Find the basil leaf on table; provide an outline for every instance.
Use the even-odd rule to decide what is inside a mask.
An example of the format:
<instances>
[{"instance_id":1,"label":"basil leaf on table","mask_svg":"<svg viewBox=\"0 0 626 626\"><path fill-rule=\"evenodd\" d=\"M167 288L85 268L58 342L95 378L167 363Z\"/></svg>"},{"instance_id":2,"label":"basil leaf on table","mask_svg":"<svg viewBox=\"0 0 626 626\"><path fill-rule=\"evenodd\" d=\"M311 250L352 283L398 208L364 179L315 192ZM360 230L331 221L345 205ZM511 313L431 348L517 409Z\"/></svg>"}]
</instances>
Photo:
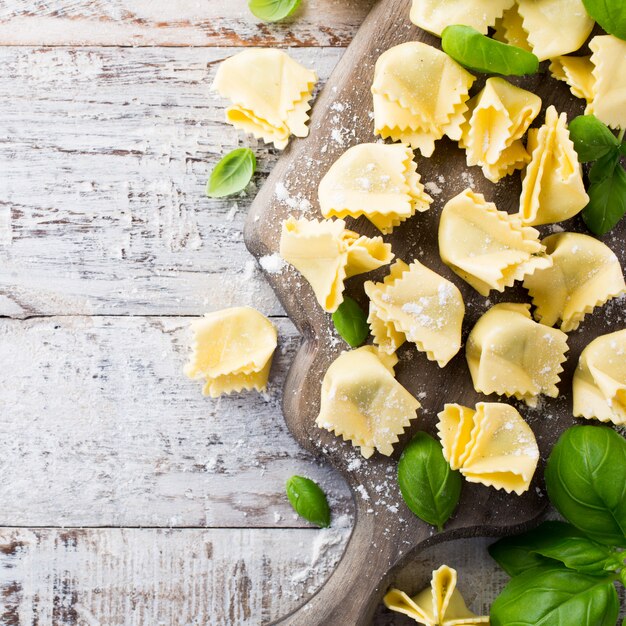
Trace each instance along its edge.
<instances>
[{"instance_id":1,"label":"basil leaf on table","mask_svg":"<svg viewBox=\"0 0 626 626\"><path fill-rule=\"evenodd\" d=\"M208 181L206 190L207 196L214 198L224 197L241 191L246 188L252 177L256 169L256 158L253 152L248 148L239 148L232 151L221 159L214 168Z\"/></svg>"},{"instance_id":2,"label":"basil leaf on table","mask_svg":"<svg viewBox=\"0 0 626 626\"><path fill-rule=\"evenodd\" d=\"M330 510L326 496L321 488L313 481L305 477L294 475L286 482L286 492L289 500L296 513L308 521L313 523L321 527L328 527L330 524Z\"/></svg>"},{"instance_id":3,"label":"basil leaf on table","mask_svg":"<svg viewBox=\"0 0 626 626\"><path fill-rule=\"evenodd\" d=\"M587 191L589 198L589 202L582 213L583 220L589 229L598 236L604 235L614 227L626 213L626 172L620 163L620 154L611 153L596 161L589 172L590 185Z\"/></svg>"},{"instance_id":4,"label":"basil leaf on table","mask_svg":"<svg viewBox=\"0 0 626 626\"><path fill-rule=\"evenodd\" d=\"M356 301L346 295L343 301L332 315L333 322L339 334L350 346L354 348L363 344L369 334L369 328L366 315Z\"/></svg>"},{"instance_id":5,"label":"basil leaf on table","mask_svg":"<svg viewBox=\"0 0 626 626\"><path fill-rule=\"evenodd\" d=\"M445 28L442 33L442 48L451 57L460 64L473 71L506 75L520 75L535 74L538 70L540 60L532 53L515 46L502 43L484 35L472 27L461 25L453 25Z\"/></svg>"},{"instance_id":6,"label":"basil leaf on table","mask_svg":"<svg viewBox=\"0 0 626 626\"><path fill-rule=\"evenodd\" d=\"M418 517L441 530L457 506L462 486L462 480L459 472L452 470L444 457L441 445L429 435L420 431L404 449L399 461L397 478L402 497L411 511Z\"/></svg>"},{"instance_id":7,"label":"basil leaf on table","mask_svg":"<svg viewBox=\"0 0 626 626\"><path fill-rule=\"evenodd\" d=\"M249 7L252 13L258 18L268 22L275 22L284 19L294 13L298 7L301 0L249 0Z\"/></svg>"},{"instance_id":8,"label":"basil leaf on table","mask_svg":"<svg viewBox=\"0 0 626 626\"><path fill-rule=\"evenodd\" d=\"M545 477L548 494L552 503L568 521L591 538L600 543L613 546L626 546L626 441L612 429L604 426L574 426L564 432L554 447L546 465Z\"/></svg>"},{"instance_id":9,"label":"basil leaf on table","mask_svg":"<svg viewBox=\"0 0 626 626\"><path fill-rule=\"evenodd\" d=\"M606 125L593 115L584 115L574 118L569 125L569 132L580 161L584 163L597 160L608 154L613 154L617 152L620 147L620 142L617 138Z\"/></svg>"},{"instance_id":10,"label":"basil leaf on table","mask_svg":"<svg viewBox=\"0 0 626 626\"><path fill-rule=\"evenodd\" d=\"M512 579L493 603L491 609L491 626L502 626L540 624L544 626L615 626L619 612L619 600L613 581L614 575L593 576L570 570L557 564L532 568Z\"/></svg>"},{"instance_id":11,"label":"basil leaf on table","mask_svg":"<svg viewBox=\"0 0 626 626\"><path fill-rule=\"evenodd\" d=\"M589 15L608 33L626 41L626 3L622 0L583 0L583 4Z\"/></svg>"}]
</instances>

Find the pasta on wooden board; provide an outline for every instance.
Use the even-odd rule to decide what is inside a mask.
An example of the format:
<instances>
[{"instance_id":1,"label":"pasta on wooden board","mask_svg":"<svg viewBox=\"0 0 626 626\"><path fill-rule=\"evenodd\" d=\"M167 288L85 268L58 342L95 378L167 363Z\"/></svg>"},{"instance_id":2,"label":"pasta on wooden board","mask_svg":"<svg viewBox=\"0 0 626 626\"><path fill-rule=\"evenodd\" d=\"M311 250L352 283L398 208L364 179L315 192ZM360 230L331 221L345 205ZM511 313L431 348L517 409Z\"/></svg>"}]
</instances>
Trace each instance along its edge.
<instances>
[{"instance_id":1,"label":"pasta on wooden board","mask_svg":"<svg viewBox=\"0 0 626 626\"><path fill-rule=\"evenodd\" d=\"M525 50L532 51L531 47L528 41L528 36L523 26L523 20L518 10L517 4L513 4L510 8L504 11L501 18L497 19L494 26L494 33L493 38L504 43L516 46Z\"/></svg>"},{"instance_id":2,"label":"pasta on wooden board","mask_svg":"<svg viewBox=\"0 0 626 626\"><path fill-rule=\"evenodd\" d=\"M549 68L552 75L555 79L565 82L569 85L571 93L576 97L584 99L589 103L593 102L594 94L594 86L595 80L593 76L594 65L591 60L591 56L559 56L552 59ZM589 109L584 112L588 113Z\"/></svg>"}]
</instances>

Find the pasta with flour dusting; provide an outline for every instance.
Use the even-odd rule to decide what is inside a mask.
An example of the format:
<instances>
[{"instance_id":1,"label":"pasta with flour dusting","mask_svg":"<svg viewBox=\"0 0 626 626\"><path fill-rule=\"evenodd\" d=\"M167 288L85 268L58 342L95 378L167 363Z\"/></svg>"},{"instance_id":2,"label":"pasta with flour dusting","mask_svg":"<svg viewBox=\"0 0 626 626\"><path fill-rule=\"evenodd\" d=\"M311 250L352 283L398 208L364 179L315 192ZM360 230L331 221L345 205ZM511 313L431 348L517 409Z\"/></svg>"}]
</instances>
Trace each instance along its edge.
<instances>
[{"instance_id":1,"label":"pasta with flour dusting","mask_svg":"<svg viewBox=\"0 0 626 626\"><path fill-rule=\"evenodd\" d=\"M595 338L582 352L573 379L573 416L589 419L596 419L603 422L612 422L620 427L626 425L626 329Z\"/></svg>"},{"instance_id":2,"label":"pasta with flour dusting","mask_svg":"<svg viewBox=\"0 0 626 626\"><path fill-rule=\"evenodd\" d=\"M584 317L609 300L626 292L626 286L618 258L608 246L591 236L575 233L558 233L547 237L542 242L553 261L552 267L538 271L524 279L524 286L529 292L535 307L535 318L543 324L554 326L560 318L562 331L567 332L577 329Z\"/></svg>"},{"instance_id":3,"label":"pasta with flour dusting","mask_svg":"<svg viewBox=\"0 0 626 626\"><path fill-rule=\"evenodd\" d=\"M567 350L567 335L560 330L542 325L532 320L529 309L530 304L502 303L494 306L481 316L468 337L466 348L466 356L475 390L485 394L495 393L499 395L512 396L531 406L536 406L540 393L557 398L560 375Z\"/></svg>"},{"instance_id":4,"label":"pasta with flour dusting","mask_svg":"<svg viewBox=\"0 0 626 626\"><path fill-rule=\"evenodd\" d=\"M375 343L385 352L392 353L407 339L416 344L418 350L426 353L428 359L436 361L440 367L444 367L460 349L462 323L465 309L461 293L455 285L416 260L410 266L399 260L392 266L389 276L381 283L365 282L364 289L371 301L368 320Z\"/></svg>"},{"instance_id":5,"label":"pasta with flour dusting","mask_svg":"<svg viewBox=\"0 0 626 626\"><path fill-rule=\"evenodd\" d=\"M487 296L492 288L500 292L538 269L549 267L552 263L545 253L545 247L539 242L539 231L523 226L518 217L498 210L493 203L486 202L483 196L468 189L449 201L444 207L441 215L439 229L439 249L442 260L458 275L482 295Z\"/></svg>"},{"instance_id":6,"label":"pasta with flour dusting","mask_svg":"<svg viewBox=\"0 0 626 626\"><path fill-rule=\"evenodd\" d=\"M223 61L218 68L213 85L220 95L231 100L232 104L226 111L226 119L237 128L281 149L285 148L292 134L299 137L306 137L308 133L308 113L313 89L317 81L316 72L307 69L292 59L283 51L276 49L249 49L241 52Z\"/></svg>"},{"instance_id":7,"label":"pasta with flour dusting","mask_svg":"<svg viewBox=\"0 0 626 626\"><path fill-rule=\"evenodd\" d=\"M344 220L318 220L296 219L291 217L283 222L280 243L280 254L283 259L295 267L309 282L319 303L325 311L334 312L343 301L344 281L349 277L376 269L391 262L393 255L390 244L384 243L381 237L368 238L346 229Z\"/></svg>"},{"instance_id":8,"label":"pasta with flour dusting","mask_svg":"<svg viewBox=\"0 0 626 626\"><path fill-rule=\"evenodd\" d=\"M578 98L586 99L588 103L592 103L594 96L594 86L595 80L592 73L595 65L591 62L591 56L559 56L552 59L549 68L552 75L556 79L565 82L569 85L571 93ZM588 113L589 109L584 112Z\"/></svg>"},{"instance_id":9,"label":"pasta with flour dusting","mask_svg":"<svg viewBox=\"0 0 626 626\"><path fill-rule=\"evenodd\" d=\"M398 437L416 416L420 403L394 378L394 368L398 360L396 356L383 353L373 346L365 346L342 354L329 366L322 383L320 412L316 420L317 425L334 433L358 447L365 458L371 457L376 449L388 457L393 451L393 444L398 441Z\"/></svg>"},{"instance_id":10,"label":"pasta with flour dusting","mask_svg":"<svg viewBox=\"0 0 626 626\"><path fill-rule=\"evenodd\" d=\"M402 142L420 150L424 156L431 156L435 148L435 142L446 135L457 142L461 136L461 127L467 107L466 102L469 98L469 90L474 81L474 77L446 54L438 49L420 42L408 42L394 47L383 53L376 62L372 89L374 109L375 133L382 137Z\"/></svg>"},{"instance_id":11,"label":"pasta with flour dusting","mask_svg":"<svg viewBox=\"0 0 626 626\"><path fill-rule=\"evenodd\" d=\"M427 211L433 199L425 192L418 173L412 150L406 145L390 145L375 143L367 143L354 146L341 155L321 180L318 190L321 211L325 218L333 216L343 218L347 216L356 217L364 215L384 234L392 232L393 228L418 212Z\"/></svg>"},{"instance_id":12,"label":"pasta with flour dusting","mask_svg":"<svg viewBox=\"0 0 626 626\"><path fill-rule=\"evenodd\" d=\"M201 379L205 381L203 394L214 398L228 393L254 389L261 391L265 390L271 366L273 354L277 345L277 332L272 323L261 313L250 307L235 307L210 313L192 323L194 338L189 362L185 367L185 375L194 380Z\"/></svg>"}]
</instances>

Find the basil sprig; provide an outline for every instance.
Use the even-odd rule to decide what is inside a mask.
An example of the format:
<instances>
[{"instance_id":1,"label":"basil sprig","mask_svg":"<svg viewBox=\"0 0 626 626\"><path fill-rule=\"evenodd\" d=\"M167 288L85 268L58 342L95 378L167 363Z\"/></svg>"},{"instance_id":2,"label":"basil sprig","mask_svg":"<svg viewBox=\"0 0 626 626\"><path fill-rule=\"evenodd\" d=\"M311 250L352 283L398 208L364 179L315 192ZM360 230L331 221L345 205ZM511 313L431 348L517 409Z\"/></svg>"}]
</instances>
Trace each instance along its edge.
<instances>
[{"instance_id":1,"label":"basil sprig","mask_svg":"<svg viewBox=\"0 0 626 626\"><path fill-rule=\"evenodd\" d=\"M330 524L330 510L326 496L322 489L315 482L308 478L295 475L287 480L286 487L287 496L296 513L308 521L320 527L328 527Z\"/></svg>"},{"instance_id":2,"label":"basil sprig","mask_svg":"<svg viewBox=\"0 0 626 626\"><path fill-rule=\"evenodd\" d=\"M537 73L539 66L539 60L534 54L516 46L505 44L484 35L472 27L461 25L453 25L445 28L442 33L442 48L451 57L460 64L469 69L477 72L519 76Z\"/></svg>"},{"instance_id":3,"label":"basil sprig","mask_svg":"<svg viewBox=\"0 0 626 626\"><path fill-rule=\"evenodd\" d=\"M622 0L583 0L583 4L589 15L608 33L626 41L626 3Z\"/></svg>"},{"instance_id":4,"label":"basil sprig","mask_svg":"<svg viewBox=\"0 0 626 626\"><path fill-rule=\"evenodd\" d=\"M402 496L410 510L418 517L441 530L457 506L460 496L462 481L459 472L453 471L444 457L441 445L432 437L421 431L411 441L404 450L399 460L397 479Z\"/></svg>"},{"instance_id":5,"label":"basil sprig","mask_svg":"<svg viewBox=\"0 0 626 626\"><path fill-rule=\"evenodd\" d=\"M249 0L249 7L252 13L258 18L268 22L274 22L282 20L293 14L298 7L301 0Z\"/></svg>"},{"instance_id":6,"label":"basil sprig","mask_svg":"<svg viewBox=\"0 0 626 626\"><path fill-rule=\"evenodd\" d=\"M252 177L256 169L256 159L254 153L248 148L239 148L232 151L221 159L214 168L208 181L206 190L207 196L214 198L224 197L241 191L246 188Z\"/></svg>"},{"instance_id":7,"label":"basil sprig","mask_svg":"<svg viewBox=\"0 0 626 626\"><path fill-rule=\"evenodd\" d=\"M332 315L333 322L340 336L353 348L362 345L367 338L369 332L369 328L366 315L356 301L346 295L343 301Z\"/></svg>"},{"instance_id":8,"label":"basil sprig","mask_svg":"<svg viewBox=\"0 0 626 626\"><path fill-rule=\"evenodd\" d=\"M593 115L586 115L575 118L569 125L570 135L581 162L594 162L589 172L589 186L587 190L589 201L582 214L583 219L590 230L597 235L603 235L610 231L626 213L626 172L620 162L621 157L626 153L626 143L621 142L622 136L616 137L609 128Z\"/></svg>"}]
</instances>

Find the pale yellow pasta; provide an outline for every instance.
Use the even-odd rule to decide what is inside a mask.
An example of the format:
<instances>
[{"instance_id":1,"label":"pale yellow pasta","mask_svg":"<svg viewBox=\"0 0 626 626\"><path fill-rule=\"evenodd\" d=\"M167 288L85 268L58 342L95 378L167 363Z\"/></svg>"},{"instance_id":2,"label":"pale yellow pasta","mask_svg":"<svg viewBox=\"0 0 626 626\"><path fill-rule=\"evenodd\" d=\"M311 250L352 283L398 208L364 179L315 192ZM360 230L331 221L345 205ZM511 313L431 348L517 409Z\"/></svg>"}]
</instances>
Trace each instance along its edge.
<instances>
[{"instance_id":1,"label":"pale yellow pasta","mask_svg":"<svg viewBox=\"0 0 626 626\"><path fill-rule=\"evenodd\" d=\"M536 270L550 266L551 261L546 255L537 230L523 226L518 217L498 210L493 203L486 202L483 196L468 189L450 200L444 207L441 215L439 229L439 247L441 258L449 267L482 295L487 296L491 289L502 291Z\"/></svg>"},{"instance_id":2,"label":"pale yellow pasta","mask_svg":"<svg viewBox=\"0 0 626 626\"><path fill-rule=\"evenodd\" d=\"M527 147L531 155L531 160L523 176L519 215L523 223L532 226L563 221L577 214L588 204L589 198L585 190L582 175L582 169L568 131L566 113L558 114L553 105L546 110L545 123L540 129L529 129Z\"/></svg>"},{"instance_id":3,"label":"pale yellow pasta","mask_svg":"<svg viewBox=\"0 0 626 626\"><path fill-rule=\"evenodd\" d=\"M325 311L334 312L343 300L344 282L346 278L373 270L390 263L393 257L390 244L384 243L381 237L368 238L346 229L344 220L309 220L290 217L283 222L280 244L280 254L283 259L295 267L309 282L319 303Z\"/></svg>"},{"instance_id":4,"label":"pale yellow pasta","mask_svg":"<svg viewBox=\"0 0 626 626\"><path fill-rule=\"evenodd\" d=\"M403 144L393 145L377 143L367 143L354 146L341 155L333 164L321 181L318 190L318 194L321 210L324 217L356 217L364 215L384 234L392 232L393 228L419 211L427 211L433 199L424 191L411 148Z\"/></svg>"},{"instance_id":5,"label":"pale yellow pasta","mask_svg":"<svg viewBox=\"0 0 626 626\"><path fill-rule=\"evenodd\" d=\"M573 378L573 416L589 419L597 419L603 422L611 422L619 426L626 426L626 329L595 338L582 352Z\"/></svg>"},{"instance_id":6,"label":"pale yellow pasta","mask_svg":"<svg viewBox=\"0 0 626 626\"><path fill-rule=\"evenodd\" d=\"M253 389L263 391L266 387L274 351L277 345L277 333L275 328L267 318L251 307L235 307L210 313L191 324L194 336L190 358L184 370L186 375L193 380L205 380L203 394L215 397L237 391Z\"/></svg>"},{"instance_id":7,"label":"pale yellow pasta","mask_svg":"<svg viewBox=\"0 0 626 626\"><path fill-rule=\"evenodd\" d=\"M416 416L420 403L394 378L394 367L397 362L397 356L383 353L373 346L365 346L354 350L344 352L329 366L322 383L320 412L316 420L317 425L351 441L354 446L359 447L363 457L368 458L377 450L388 457L393 451L393 444L398 441L398 437Z\"/></svg>"},{"instance_id":8,"label":"pale yellow pasta","mask_svg":"<svg viewBox=\"0 0 626 626\"><path fill-rule=\"evenodd\" d=\"M584 317L609 300L623 294L626 290L624 279L618 259L608 246L591 236L575 233L558 233L547 237L542 241L554 264L549 268L537 271L524 279L524 286L529 292L535 306L535 318L543 324L554 326L560 318L560 330L567 332L577 329Z\"/></svg>"},{"instance_id":9,"label":"pale yellow pasta","mask_svg":"<svg viewBox=\"0 0 626 626\"><path fill-rule=\"evenodd\" d=\"M489 27L494 25L497 19L502 15L503 11L513 5L514 0L413 0L410 15L412 23L438 36L441 35L446 26L453 24L462 24L470 26L486 35Z\"/></svg>"},{"instance_id":10,"label":"pale yellow pasta","mask_svg":"<svg viewBox=\"0 0 626 626\"><path fill-rule=\"evenodd\" d=\"M368 320L375 343L385 352L392 353L407 339L416 344L418 350L426 353L428 359L436 361L443 368L461 348L461 328L465 310L462 295L455 285L416 260L410 266L399 260L392 266L390 274L382 283L366 282L364 288L371 301Z\"/></svg>"},{"instance_id":11,"label":"pale yellow pasta","mask_svg":"<svg viewBox=\"0 0 626 626\"><path fill-rule=\"evenodd\" d=\"M527 491L536 469L539 457L539 452L534 433L516 409L510 405L503 403L481 403L476 404L476 410L456 404L446 404L443 411L438 414L439 420L437 427L442 444L444 457L449 462L452 469L457 470L470 482L479 483L499 489L503 489L508 493L514 492L519 495Z\"/></svg>"},{"instance_id":12,"label":"pale yellow pasta","mask_svg":"<svg viewBox=\"0 0 626 626\"><path fill-rule=\"evenodd\" d=\"M595 36L590 42L589 47L592 51L591 61L594 67L592 73L594 78L593 99L590 108L592 113L608 126L621 129L626 128L626 42L611 35Z\"/></svg>"},{"instance_id":13,"label":"pale yellow pasta","mask_svg":"<svg viewBox=\"0 0 626 626\"><path fill-rule=\"evenodd\" d=\"M282 149L287 145L290 135L304 137L308 135L307 121L313 89L317 80L315 72L307 69L292 59L283 51L276 49L249 49L232 56L221 63L216 74L213 86L222 96L231 100L232 104L226 111L226 119L236 127Z\"/></svg>"},{"instance_id":14,"label":"pale yellow pasta","mask_svg":"<svg viewBox=\"0 0 626 626\"><path fill-rule=\"evenodd\" d=\"M539 395L544 394L550 397L557 397L560 375L567 350L567 335L560 330L542 325L532 320L527 304L502 303L494 306L481 316L467 338L466 355L474 387L478 392L516 397L530 406L536 406Z\"/></svg>"},{"instance_id":15,"label":"pale yellow pasta","mask_svg":"<svg viewBox=\"0 0 626 626\"><path fill-rule=\"evenodd\" d=\"M459 141L470 88L475 78L441 50L420 42L408 42L394 47L383 53L376 62L374 79L372 87L374 110L375 133L383 137L402 142L420 150L424 156L431 156L434 150L435 142L446 134L452 139Z\"/></svg>"},{"instance_id":16,"label":"pale yellow pasta","mask_svg":"<svg viewBox=\"0 0 626 626\"><path fill-rule=\"evenodd\" d=\"M515 4L505 11L501 18L497 19L494 27L495 31L493 36L496 40L516 46L531 52L531 47L528 41L528 35L523 27L523 20L519 13L517 5Z\"/></svg>"},{"instance_id":17,"label":"pale yellow pasta","mask_svg":"<svg viewBox=\"0 0 626 626\"><path fill-rule=\"evenodd\" d=\"M591 56L559 56L552 59L549 68L552 75L555 79L565 82L569 85L571 93L576 97L585 99L589 103L593 102L594 94L594 86L595 80L593 76L594 65L591 60Z\"/></svg>"},{"instance_id":18,"label":"pale yellow pasta","mask_svg":"<svg viewBox=\"0 0 626 626\"><path fill-rule=\"evenodd\" d=\"M460 593L456 588L457 582L457 571L445 565L432 572L431 586L411 598L406 593L396 589L391 589L384 597L384 604L388 609L406 615L424 626L477 626L481 624L489 624L489 616L477 616L468 609Z\"/></svg>"},{"instance_id":19,"label":"pale yellow pasta","mask_svg":"<svg viewBox=\"0 0 626 626\"><path fill-rule=\"evenodd\" d=\"M459 146L466 149L466 157L468 166L479 165L488 179L494 182L518 169L522 169L530 160L530 156L524 147L521 138L540 111L541 98L530 92L513 85L502 78L488 78L483 90L468 102L468 110L465 115L466 121L462 128L462 135Z\"/></svg>"}]
</instances>

